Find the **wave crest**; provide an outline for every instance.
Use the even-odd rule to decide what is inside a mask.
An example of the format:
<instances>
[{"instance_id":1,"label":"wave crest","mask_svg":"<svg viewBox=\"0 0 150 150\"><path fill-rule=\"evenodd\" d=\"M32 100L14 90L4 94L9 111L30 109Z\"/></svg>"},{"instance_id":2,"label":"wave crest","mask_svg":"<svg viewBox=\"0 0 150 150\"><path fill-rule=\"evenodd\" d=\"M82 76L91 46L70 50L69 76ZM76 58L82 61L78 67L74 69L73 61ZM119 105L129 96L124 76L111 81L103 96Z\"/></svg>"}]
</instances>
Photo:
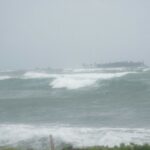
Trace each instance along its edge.
<instances>
[{"instance_id":1,"label":"wave crest","mask_svg":"<svg viewBox=\"0 0 150 150\"><path fill-rule=\"evenodd\" d=\"M0 76L0 80L4 80L11 79L11 77L6 75L4 76Z\"/></svg>"},{"instance_id":2,"label":"wave crest","mask_svg":"<svg viewBox=\"0 0 150 150\"><path fill-rule=\"evenodd\" d=\"M50 74L43 72L27 72L23 75L23 79L36 79L49 78L53 78L58 76L54 74Z\"/></svg>"},{"instance_id":3,"label":"wave crest","mask_svg":"<svg viewBox=\"0 0 150 150\"><path fill-rule=\"evenodd\" d=\"M150 129L146 129L140 128L142 129L136 128L133 129L129 128L95 128L65 127L52 126L54 127L41 126L21 125L20 125L0 125L0 135L2 135L0 138L0 146L11 145L19 143L23 141L27 143L27 141L32 141L36 143L36 145L38 141L41 146L43 141L38 139L46 138L47 140L50 134L54 137L56 144L60 144L60 141L67 143L69 143L76 147L90 146L101 145L108 146L113 147L111 146L119 145L122 143L128 144L132 142L136 144L138 144L149 143L150 139Z\"/></svg>"},{"instance_id":4,"label":"wave crest","mask_svg":"<svg viewBox=\"0 0 150 150\"><path fill-rule=\"evenodd\" d=\"M67 74L62 76L62 75L59 76L50 83L50 87L51 86L54 88L64 88L72 90L70 89L76 89L85 87L93 85L97 82L95 81L101 80L105 80L114 78L121 77L130 73L134 73L132 72L123 72L121 73L87 73L77 74L73 74L67 75Z\"/></svg>"}]
</instances>

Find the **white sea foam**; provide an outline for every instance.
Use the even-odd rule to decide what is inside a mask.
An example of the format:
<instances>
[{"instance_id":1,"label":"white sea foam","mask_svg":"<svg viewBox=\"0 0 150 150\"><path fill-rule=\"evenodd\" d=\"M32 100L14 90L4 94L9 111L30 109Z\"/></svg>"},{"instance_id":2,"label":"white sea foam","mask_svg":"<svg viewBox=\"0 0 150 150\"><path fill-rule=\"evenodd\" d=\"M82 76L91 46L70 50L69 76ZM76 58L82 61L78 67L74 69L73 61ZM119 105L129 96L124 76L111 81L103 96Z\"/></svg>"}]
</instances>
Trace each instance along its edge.
<instances>
[{"instance_id":1,"label":"white sea foam","mask_svg":"<svg viewBox=\"0 0 150 150\"><path fill-rule=\"evenodd\" d=\"M98 80L106 80L108 79L120 77L131 73L136 73L134 72L125 72L107 73L93 72L73 73L58 73L56 74L44 72L28 71L30 72L27 72L22 75L11 77L6 75L0 76L0 80L4 80L12 78L19 79L48 79L53 78L53 80L50 84L51 87L54 88L61 88L72 89L76 89L85 87L94 85Z\"/></svg>"},{"instance_id":2,"label":"white sea foam","mask_svg":"<svg viewBox=\"0 0 150 150\"><path fill-rule=\"evenodd\" d=\"M11 78L11 76L4 75L6 76L0 76L0 80L6 80Z\"/></svg>"},{"instance_id":3,"label":"white sea foam","mask_svg":"<svg viewBox=\"0 0 150 150\"><path fill-rule=\"evenodd\" d=\"M96 83L97 80L103 80L119 77L126 75L130 73L134 73L132 72L122 72L118 73L86 73L70 74L66 74L57 76L50 84L53 88L63 88L72 89L76 89L84 87L90 86Z\"/></svg>"},{"instance_id":4,"label":"white sea foam","mask_svg":"<svg viewBox=\"0 0 150 150\"><path fill-rule=\"evenodd\" d=\"M23 76L22 78L25 79L32 79L45 78L53 78L58 76L55 74L50 74L43 72L36 72L30 71L32 72L26 72Z\"/></svg>"},{"instance_id":5,"label":"white sea foam","mask_svg":"<svg viewBox=\"0 0 150 150\"><path fill-rule=\"evenodd\" d=\"M150 71L150 68L144 68L143 71L145 72Z\"/></svg>"},{"instance_id":6,"label":"white sea foam","mask_svg":"<svg viewBox=\"0 0 150 150\"><path fill-rule=\"evenodd\" d=\"M65 77L60 77L56 78L52 83L49 84L54 88L63 88L72 89L76 89L92 85L96 80L96 79L79 78L73 77L69 77L63 76Z\"/></svg>"},{"instance_id":7,"label":"white sea foam","mask_svg":"<svg viewBox=\"0 0 150 150\"><path fill-rule=\"evenodd\" d=\"M88 146L101 145L110 146L110 147L121 144L122 143L128 144L132 142L137 144L150 143L150 129L142 129L136 128L132 129L128 128L88 128L72 127L46 126L41 126L21 125L0 125L0 146L18 144L21 142L26 142L32 141L33 143L32 144L39 142L38 145L41 145L43 141L39 139L46 138L47 140L50 134L54 137L56 144L58 144L57 141L61 141L67 143L69 143L76 147Z\"/></svg>"}]
</instances>

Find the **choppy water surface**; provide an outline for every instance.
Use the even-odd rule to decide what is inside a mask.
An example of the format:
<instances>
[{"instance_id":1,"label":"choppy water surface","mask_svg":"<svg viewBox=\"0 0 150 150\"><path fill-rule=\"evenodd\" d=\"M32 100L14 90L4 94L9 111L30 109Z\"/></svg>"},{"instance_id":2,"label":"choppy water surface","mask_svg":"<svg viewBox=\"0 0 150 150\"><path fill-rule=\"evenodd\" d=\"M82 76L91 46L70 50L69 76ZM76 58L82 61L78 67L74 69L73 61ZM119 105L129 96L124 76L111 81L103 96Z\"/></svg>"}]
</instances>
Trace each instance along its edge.
<instances>
[{"instance_id":1,"label":"choppy water surface","mask_svg":"<svg viewBox=\"0 0 150 150\"><path fill-rule=\"evenodd\" d=\"M63 142L72 144L76 146L109 145L110 146L117 145L121 143L128 143L132 142L140 144L150 142L150 73L149 68L135 68L137 69L113 68L102 69L75 69L53 70L8 71L1 71L0 74L0 146L9 145L29 145L38 148L48 145L48 135L53 134L57 146L58 145Z\"/></svg>"}]
</instances>

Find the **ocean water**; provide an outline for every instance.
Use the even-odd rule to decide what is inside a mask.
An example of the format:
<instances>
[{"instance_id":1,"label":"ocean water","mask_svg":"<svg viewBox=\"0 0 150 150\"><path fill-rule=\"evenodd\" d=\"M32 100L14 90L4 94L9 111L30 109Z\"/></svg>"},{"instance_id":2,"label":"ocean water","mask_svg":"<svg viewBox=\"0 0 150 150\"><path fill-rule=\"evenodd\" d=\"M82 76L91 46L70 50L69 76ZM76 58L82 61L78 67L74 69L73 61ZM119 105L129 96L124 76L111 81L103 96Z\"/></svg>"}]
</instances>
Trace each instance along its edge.
<instances>
[{"instance_id":1,"label":"ocean water","mask_svg":"<svg viewBox=\"0 0 150 150\"><path fill-rule=\"evenodd\" d=\"M53 135L54 140L57 147L64 143L69 143L76 147L99 145L104 145L113 146L122 143L128 144L132 142L137 144L150 143L150 72L149 68L105 68L81 69L68 69L56 70L46 69L24 70L20 70L16 71L10 70L0 72L0 146L19 146L32 147L38 149L48 149L49 145L49 135Z\"/></svg>"}]
</instances>

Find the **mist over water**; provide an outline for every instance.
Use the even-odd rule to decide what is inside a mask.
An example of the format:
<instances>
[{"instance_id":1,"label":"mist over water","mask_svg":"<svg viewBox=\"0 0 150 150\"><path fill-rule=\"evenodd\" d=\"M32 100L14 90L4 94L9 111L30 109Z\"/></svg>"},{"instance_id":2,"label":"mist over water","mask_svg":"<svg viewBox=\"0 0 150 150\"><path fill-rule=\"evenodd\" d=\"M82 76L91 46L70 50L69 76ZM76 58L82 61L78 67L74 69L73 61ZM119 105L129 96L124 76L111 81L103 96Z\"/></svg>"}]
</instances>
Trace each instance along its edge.
<instances>
[{"instance_id":1,"label":"mist over water","mask_svg":"<svg viewBox=\"0 0 150 150\"><path fill-rule=\"evenodd\" d=\"M31 148L38 150L49 150L49 134L53 136L57 150L63 145L69 143L75 147L82 147L100 145L114 146L123 143L127 144L131 142L139 144L150 143L150 68L144 65L144 61L147 65L150 65L150 0L50 0L0 0L0 69L5 69L0 71L0 148L3 146L16 146L24 150ZM83 64L84 68L78 68ZM4 70L6 69L17 69L15 70ZM48 68L53 66L55 69Z\"/></svg>"},{"instance_id":2,"label":"mist over water","mask_svg":"<svg viewBox=\"0 0 150 150\"><path fill-rule=\"evenodd\" d=\"M9 145L22 145L31 146L35 148L48 147L48 135L53 134L57 146L58 145L63 142L72 144L78 147L82 146L103 145L113 146L122 143L128 143L132 142L140 144L150 142L150 100L149 102L150 94L150 73L149 68L137 68L133 69L129 68L100 68L86 69L80 68L78 69L69 69L57 70L43 69L23 71L0 71L0 136L1 134L0 142L0 146Z\"/></svg>"}]
</instances>

